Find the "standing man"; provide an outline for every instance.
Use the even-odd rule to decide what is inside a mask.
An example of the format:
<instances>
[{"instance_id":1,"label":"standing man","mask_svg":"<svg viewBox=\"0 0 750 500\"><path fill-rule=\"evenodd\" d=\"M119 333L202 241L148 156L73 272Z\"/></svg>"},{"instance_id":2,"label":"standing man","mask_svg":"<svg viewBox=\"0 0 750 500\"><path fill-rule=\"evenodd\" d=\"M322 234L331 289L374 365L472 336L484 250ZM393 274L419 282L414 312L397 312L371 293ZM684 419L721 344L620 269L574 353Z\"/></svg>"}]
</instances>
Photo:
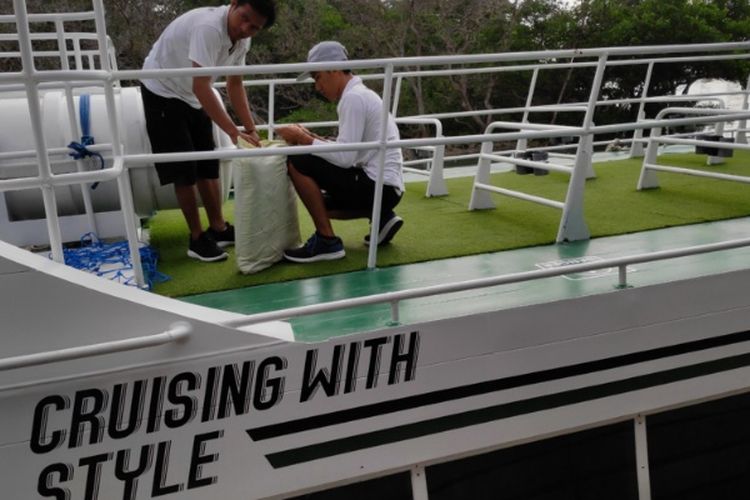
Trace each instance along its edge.
<instances>
[{"instance_id":1,"label":"standing man","mask_svg":"<svg viewBox=\"0 0 750 500\"><path fill-rule=\"evenodd\" d=\"M379 170L378 149L360 151L318 152L307 155L293 155L288 157L288 173L297 192L311 216L316 230L304 246L283 252L287 260L303 263L344 258L345 252L342 241L333 231L330 219L348 219L370 217L374 201L375 185ZM342 144L380 141L383 103L379 95L364 85L360 77L354 76L348 69L312 72L316 90L331 102L338 102L339 131L335 143ZM385 151L384 182L377 245L388 243L403 225L403 219L392 210L399 203L404 190L401 149L391 147ZM307 62L332 62L349 60L344 45L334 41L325 41L314 46L308 53ZM323 145L332 143L297 125L275 129L290 145ZM394 141L400 138L394 118L389 113L387 127L387 141ZM365 237L365 245L370 244L369 235ZM304 79L309 75L304 73L299 79Z\"/></svg>"},{"instance_id":2,"label":"standing man","mask_svg":"<svg viewBox=\"0 0 750 500\"><path fill-rule=\"evenodd\" d=\"M241 75L226 76L229 99L245 130L240 130L227 113L213 88L214 76L174 77L142 80L142 94L148 133L153 153L211 151L215 149L212 130L212 122L222 129L236 145L239 137L258 146L259 139L251 114ZM262 29L271 27L275 20L275 0L232 0L228 6L198 8L187 12L170 23L153 46L144 63L143 69L161 69L243 65L252 37ZM162 163L156 165L161 185L174 184L178 204L186 220L190 233L187 256L206 262L224 260L229 256L222 248L234 244L234 227L223 218L219 177L219 160L209 160ZM200 220L197 199L199 193L208 217L209 227L204 232Z\"/></svg>"}]
</instances>

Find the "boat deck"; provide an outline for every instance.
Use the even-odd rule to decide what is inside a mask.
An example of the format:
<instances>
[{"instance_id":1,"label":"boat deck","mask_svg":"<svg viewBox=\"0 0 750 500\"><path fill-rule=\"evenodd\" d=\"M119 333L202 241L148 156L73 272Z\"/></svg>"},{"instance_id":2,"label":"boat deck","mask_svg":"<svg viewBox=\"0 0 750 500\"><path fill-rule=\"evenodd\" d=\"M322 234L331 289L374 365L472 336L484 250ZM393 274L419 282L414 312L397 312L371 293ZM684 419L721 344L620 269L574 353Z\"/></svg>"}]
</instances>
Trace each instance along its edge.
<instances>
[{"instance_id":1,"label":"boat deck","mask_svg":"<svg viewBox=\"0 0 750 500\"><path fill-rule=\"evenodd\" d=\"M581 262L613 258L743 238L750 234L750 217L592 239L573 243L548 245L335 275L185 297L185 301L228 311L250 314L369 295L526 271ZM618 271L614 268L573 275L566 275L525 282L409 300L400 303L400 324L409 324L472 314L478 312L508 308L617 291ZM750 247L628 266L628 285L642 286L750 268ZM347 334L392 326L389 303L291 319L297 341L312 342Z\"/></svg>"}]
</instances>

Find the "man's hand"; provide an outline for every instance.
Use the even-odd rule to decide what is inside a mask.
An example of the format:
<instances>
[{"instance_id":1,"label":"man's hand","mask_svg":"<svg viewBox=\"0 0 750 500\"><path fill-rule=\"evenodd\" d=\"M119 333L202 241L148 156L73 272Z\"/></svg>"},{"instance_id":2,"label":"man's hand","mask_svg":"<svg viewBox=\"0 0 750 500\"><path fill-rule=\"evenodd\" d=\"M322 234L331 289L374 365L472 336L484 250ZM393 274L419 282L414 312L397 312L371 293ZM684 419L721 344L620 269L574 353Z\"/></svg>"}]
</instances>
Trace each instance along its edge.
<instances>
[{"instance_id":1,"label":"man's hand","mask_svg":"<svg viewBox=\"0 0 750 500\"><path fill-rule=\"evenodd\" d=\"M260 138L258 134L257 130L255 130L251 133L242 132L238 130L237 136L231 138L233 142L236 145L238 141L238 138L242 138L245 141L257 147L261 146L260 142Z\"/></svg>"},{"instance_id":2,"label":"man's hand","mask_svg":"<svg viewBox=\"0 0 750 500\"><path fill-rule=\"evenodd\" d=\"M297 124L276 128L275 132L285 140L289 145L308 145L312 144L314 137L303 127Z\"/></svg>"}]
</instances>

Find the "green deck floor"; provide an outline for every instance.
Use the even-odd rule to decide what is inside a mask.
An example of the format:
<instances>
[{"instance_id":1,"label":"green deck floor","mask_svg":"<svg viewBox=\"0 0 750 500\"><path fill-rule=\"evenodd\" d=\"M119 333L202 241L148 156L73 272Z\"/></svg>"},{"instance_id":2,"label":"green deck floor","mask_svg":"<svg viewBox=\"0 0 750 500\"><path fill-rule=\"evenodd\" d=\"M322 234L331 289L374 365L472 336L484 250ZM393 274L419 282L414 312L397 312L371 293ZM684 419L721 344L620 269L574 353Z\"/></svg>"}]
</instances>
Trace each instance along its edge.
<instances>
[{"instance_id":1,"label":"green deck floor","mask_svg":"<svg viewBox=\"0 0 750 500\"><path fill-rule=\"evenodd\" d=\"M499 252L326 276L185 297L184 301L224 310L249 314L382 293L538 269L546 263L582 257L605 259L743 238L750 235L750 217L591 239L583 242L539 246ZM405 301L400 303L400 323L405 324L434 320L600 293L616 292L618 274L616 268L577 276L563 276ZM628 275L629 285L639 286L742 269L750 267L750 247L632 266ZM387 327L390 320L390 305L384 304L356 308L291 320L297 340L307 342L318 341L335 336Z\"/></svg>"}]
</instances>

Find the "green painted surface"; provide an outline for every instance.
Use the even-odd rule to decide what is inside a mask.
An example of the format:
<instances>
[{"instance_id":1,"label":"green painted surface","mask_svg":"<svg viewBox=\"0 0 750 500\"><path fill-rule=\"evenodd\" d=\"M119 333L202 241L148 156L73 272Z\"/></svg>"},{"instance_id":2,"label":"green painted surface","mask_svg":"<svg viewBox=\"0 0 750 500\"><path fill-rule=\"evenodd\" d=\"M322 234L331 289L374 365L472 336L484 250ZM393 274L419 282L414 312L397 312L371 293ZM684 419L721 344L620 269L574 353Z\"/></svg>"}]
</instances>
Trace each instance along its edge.
<instances>
[{"instance_id":1,"label":"green painted surface","mask_svg":"<svg viewBox=\"0 0 750 500\"><path fill-rule=\"evenodd\" d=\"M541 246L463 257L299 280L185 297L185 301L219 309L248 314L427 286L540 269L539 265L559 260L583 257L605 259L743 238L750 234L750 217L600 238L574 243ZM600 293L616 293L618 274L616 268L583 276L562 276L438 296L403 301L400 305L400 323L405 324L434 320ZM628 274L628 283L634 287L742 269L750 267L750 249L739 249L664 261L634 265ZM356 308L294 319L292 323L297 340L309 342L388 326L391 312L388 304Z\"/></svg>"}]
</instances>

